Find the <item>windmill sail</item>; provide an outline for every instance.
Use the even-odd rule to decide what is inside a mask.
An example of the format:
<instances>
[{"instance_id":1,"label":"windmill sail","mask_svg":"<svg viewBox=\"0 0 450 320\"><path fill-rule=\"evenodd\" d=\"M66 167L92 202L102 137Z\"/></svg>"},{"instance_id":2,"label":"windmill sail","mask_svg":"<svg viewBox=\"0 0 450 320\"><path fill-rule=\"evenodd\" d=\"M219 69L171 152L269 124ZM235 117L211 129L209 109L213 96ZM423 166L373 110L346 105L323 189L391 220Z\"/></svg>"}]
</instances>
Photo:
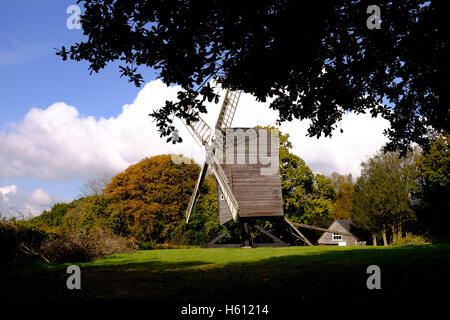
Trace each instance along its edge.
<instances>
[{"instance_id":1,"label":"windmill sail","mask_svg":"<svg viewBox=\"0 0 450 320\"><path fill-rule=\"evenodd\" d=\"M199 193L199 189L203 181L206 174L208 168L208 164L205 162L202 167L195 187L190 199L187 209L187 214L186 223L188 223L191 214L195 203L198 197Z\"/></svg>"},{"instance_id":2,"label":"windmill sail","mask_svg":"<svg viewBox=\"0 0 450 320\"><path fill-rule=\"evenodd\" d=\"M222 168L217 158L212 152L208 151L207 154L207 160L213 172L217 182L219 185L229 210L234 221L238 220L237 219L239 210L239 206L237 201L232 191L225 173Z\"/></svg>"},{"instance_id":3,"label":"windmill sail","mask_svg":"<svg viewBox=\"0 0 450 320\"><path fill-rule=\"evenodd\" d=\"M194 122L190 122L189 124L185 123L184 123L190 133L193 137L196 142L201 146L205 145L208 143L211 136L212 131L208 124L199 116L197 114L198 121ZM194 111L191 107L188 112L189 113L193 115Z\"/></svg>"},{"instance_id":4,"label":"windmill sail","mask_svg":"<svg viewBox=\"0 0 450 320\"><path fill-rule=\"evenodd\" d=\"M238 103L240 97L241 91L230 91L230 89L227 89L225 96L215 127L217 129L221 129L230 128L231 126Z\"/></svg>"},{"instance_id":5,"label":"windmill sail","mask_svg":"<svg viewBox=\"0 0 450 320\"><path fill-rule=\"evenodd\" d=\"M216 182L217 198L218 208L218 212L219 224L222 225L233 219L233 218L227 204L224 200L223 192L219 185L217 181Z\"/></svg>"},{"instance_id":6,"label":"windmill sail","mask_svg":"<svg viewBox=\"0 0 450 320\"><path fill-rule=\"evenodd\" d=\"M197 116L198 120L197 122L184 123L190 133L198 144L205 147L206 151L206 161L202 168L196 185L188 205L186 222L188 223L191 214L196 200L198 196L200 186L204 179L208 167L210 167L216 179L221 195L224 199L228 210L226 216L219 217L222 224L231 219L237 220L239 209L239 205L233 193L227 177L223 170L219 161L214 153L214 150L220 142L223 145L225 129L230 128L237 106L241 93L233 91L227 90L215 128L215 136L211 140L212 130L208 125L201 117ZM225 143L225 150L228 148L227 144L231 143L230 147L241 143L245 143L245 137L243 134L242 137L236 135L236 143L234 140L230 142ZM191 107L188 111L192 116L195 112ZM210 139L215 147L209 145Z\"/></svg>"}]
</instances>

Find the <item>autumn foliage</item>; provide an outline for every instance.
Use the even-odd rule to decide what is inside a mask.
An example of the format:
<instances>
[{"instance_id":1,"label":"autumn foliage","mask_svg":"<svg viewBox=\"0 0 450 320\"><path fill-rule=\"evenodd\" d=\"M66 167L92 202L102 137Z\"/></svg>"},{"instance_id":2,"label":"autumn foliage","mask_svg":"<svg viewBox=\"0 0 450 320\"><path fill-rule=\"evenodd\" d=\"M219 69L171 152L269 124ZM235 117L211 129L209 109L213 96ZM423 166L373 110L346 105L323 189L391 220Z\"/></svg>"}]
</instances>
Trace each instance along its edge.
<instances>
[{"instance_id":1,"label":"autumn foliage","mask_svg":"<svg viewBox=\"0 0 450 320\"><path fill-rule=\"evenodd\" d=\"M114 231L121 235L134 238L141 242L153 241L160 242L168 240L171 232L184 217L185 211L187 206L199 173L199 167L195 164L177 164L172 161L170 155L159 155L150 158L146 158L136 164L131 166L122 173L115 176L105 189L105 196L109 201L108 209L111 213L111 219Z\"/></svg>"},{"instance_id":2,"label":"autumn foliage","mask_svg":"<svg viewBox=\"0 0 450 320\"><path fill-rule=\"evenodd\" d=\"M217 203L216 182L213 175L206 176L189 223L185 223L186 209L199 174L199 165L174 162L171 155L157 155L140 161L112 178L111 182L98 188L92 188L82 197L67 204L57 204L37 217L26 221L11 220L0 224L0 236L6 264L13 265L35 259L50 261L92 260L108 254L126 252L133 249L170 248L184 246L202 246L226 229L231 232L225 240L241 238L241 225L232 221L221 227L217 217ZM394 244L406 245L448 240L444 227L448 225L449 155L449 135L442 135L434 140L427 152L416 150L404 158L399 158L397 153L379 153L362 164L362 172L354 184L351 175L332 174L330 178L312 171L302 158L291 152L292 146L288 134L280 134L280 172L283 197L284 214L294 221L328 228L333 219L352 219L355 224L371 234L374 243L382 237L385 244L389 244L391 236ZM261 219L257 223L289 240L283 220L266 221ZM321 234L317 232L305 230L305 234L311 239Z\"/></svg>"}]
</instances>

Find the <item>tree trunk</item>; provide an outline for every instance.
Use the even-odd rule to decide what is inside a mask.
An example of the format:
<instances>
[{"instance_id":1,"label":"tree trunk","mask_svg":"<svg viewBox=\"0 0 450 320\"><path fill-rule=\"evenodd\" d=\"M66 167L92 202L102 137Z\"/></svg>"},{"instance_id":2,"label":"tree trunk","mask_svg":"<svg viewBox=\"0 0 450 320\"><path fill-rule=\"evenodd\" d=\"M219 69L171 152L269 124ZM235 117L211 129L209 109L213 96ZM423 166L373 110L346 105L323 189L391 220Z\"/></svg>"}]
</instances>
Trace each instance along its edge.
<instances>
[{"instance_id":1,"label":"tree trunk","mask_svg":"<svg viewBox=\"0 0 450 320\"><path fill-rule=\"evenodd\" d=\"M376 235L374 232L372 235L373 246L377 246L377 242Z\"/></svg>"},{"instance_id":2,"label":"tree trunk","mask_svg":"<svg viewBox=\"0 0 450 320\"><path fill-rule=\"evenodd\" d=\"M398 232L396 228L392 227L393 242L395 243L397 240L398 236Z\"/></svg>"},{"instance_id":3,"label":"tree trunk","mask_svg":"<svg viewBox=\"0 0 450 320\"><path fill-rule=\"evenodd\" d=\"M386 230L383 230L382 232L383 240L383 244L384 246L388 246L388 243L386 234Z\"/></svg>"}]
</instances>

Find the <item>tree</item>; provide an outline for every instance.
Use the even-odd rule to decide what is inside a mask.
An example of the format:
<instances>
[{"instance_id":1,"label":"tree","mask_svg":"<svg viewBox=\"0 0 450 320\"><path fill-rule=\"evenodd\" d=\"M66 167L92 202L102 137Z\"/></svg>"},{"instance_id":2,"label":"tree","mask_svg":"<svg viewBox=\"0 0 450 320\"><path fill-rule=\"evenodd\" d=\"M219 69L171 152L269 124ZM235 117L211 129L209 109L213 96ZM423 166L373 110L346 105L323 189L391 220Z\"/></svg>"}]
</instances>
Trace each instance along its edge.
<instances>
[{"instance_id":1,"label":"tree","mask_svg":"<svg viewBox=\"0 0 450 320\"><path fill-rule=\"evenodd\" d=\"M352 194L354 187L353 179L351 174L346 175L342 175L338 173L333 172L330 178L333 185L334 185L336 193L335 199L333 204L335 213L334 219L350 219L350 215Z\"/></svg>"},{"instance_id":2,"label":"tree","mask_svg":"<svg viewBox=\"0 0 450 320\"><path fill-rule=\"evenodd\" d=\"M352 204L350 214L350 216L354 223L368 231L372 234L373 245L377 246L377 234L382 230L386 230L387 226L383 222L383 216L376 208L373 202L373 193L374 185L367 175L361 175L356 182L352 196ZM384 244L387 245L387 241L385 231L383 237Z\"/></svg>"},{"instance_id":3,"label":"tree","mask_svg":"<svg viewBox=\"0 0 450 320\"><path fill-rule=\"evenodd\" d=\"M351 217L357 223L373 233L378 232L382 233L384 245L388 245L387 232L390 230L395 241L403 232L406 225L415 219L415 215L412 207L413 195L417 188L416 180L417 176L417 172L415 164L416 156L417 152L409 152L406 157L401 158L399 152L394 152L384 153L380 151L373 157L362 163L362 167L361 176L357 179L352 199Z\"/></svg>"},{"instance_id":4,"label":"tree","mask_svg":"<svg viewBox=\"0 0 450 320\"><path fill-rule=\"evenodd\" d=\"M62 220L62 229L67 231L80 230L103 229L107 229L110 231L114 231L114 226L110 211L108 208L110 202L104 195L93 195L88 197L84 197L77 199L72 202L73 206L64 216Z\"/></svg>"},{"instance_id":5,"label":"tree","mask_svg":"<svg viewBox=\"0 0 450 320\"><path fill-rule=\"evenodd\" d=\"M144 159L138 163L127 168L124 172L113 177L112 182L107 185L104 192L106 198L109 202L108 209L111 213L111 219L114 231L120 235L132 237L141 242L159 242L168 241L171 233L179 222L185 218L185 211L199 174L199 166L195 164L177 164L172 161L170 155L160 155Z\"/></svg>"},{"instance_id":6,"label":"tree","mask_svg":"<svg viewBox=\"0 0 450 320\"><path fill-rule=\"evenodd\" d=\"M383 0L377 1L381 14L381 29L373 29L367 11L372 2L364 0L313 1L279 0L237 2L225 0L206 1L116 0L79 0L85 7L80 21L87 40L67 47L63 46L57 52L62 58L88 62L90 72L98 72L111 62L121 61L120 74L138 86L144 81L140 70L147 67L155 69L166 85L177 84L184 89L178 93L178 102L169 101L159 110L153 113L161 136L171 137L173 115L194 122L198 114L206 111L204 101L219 101L214 84L252 94L261 102L273 97L271 108L279 111L279 120L311 119L308 135L312 136L330 135L343 115L350 111L382 116L390 121L391 126L386 133L390 140L388 150L400 149L404 151L413 142L425 144L430 130L449 130L449 55L448 24L444 1L413 0L401 2ZM194 115L188 112L189 106L195 110Z\"/></svg>"},{"instance_id":7,"label":"tree","mask_svg":"<svg viewBox=\"0 0 450 320\"><path fill-rule=\"evenodd\" d=\"M76 206L76 201L69 203L58 203L54 205L49 211L44 210L42 214L29 220L31 225L40 227L46 229L61 226L64 217L68 211Z\"/></svg>"},{"instance_id":8,"label":"tree","mask_svg":"<svg viewBox=\"0 0 450 320\"><path fill-rule=\"evenodd\" d=\"M446 241L450 239L447 228L450 224L450 203L449 199L450 189L450 150L449 135L447 134L438 137L432 141L430 149L423 152L418 159L417 163L420 174L419 177L419 188L417 195L419 201L416 207L418 212L419 224L421 231L426 233L431 237L437 240Z\"/></svg>"},{"instance_id":9,"label":"tree","mask_svg":"<svg viewBox=\"0 0 450 320\"><path fill-rule=\"evenodd\" d=\"M212 175L207 175L204 180L200 188L200 195L194 207L188 224L185 223L185 220L180 221L177 227L171 234L171 243L178 244L203 245L210 241L219 234L225 230L225 226L220 226L218 216L218 209L216 183L215 179ZM232 222L227 223L227 229L234 223Z\"/></svg>"},{"instance_id":10,"label":"tree","mask_svg":"<svg viewBox=\"0 0 450 320\"><path fill-rule=\"evenodd\" d=\"M81 189L81 192L82 196L86 197L96 195L101 195L106 186L111 180L111 176L107 175L103 175L101 176L96 178L90 179L85 183Z\"/></svg>"},{"instance_id":11,"label":"tree","mask_svg":"<svg viewBox=\"0 0 450 320\"><path fill-rule=\"evenodd\" d=\"M323 175L319 174L315 175L302 159L298 156L290 152L292 144L289 140L289 134L284 134L280 133L279 140L280 145L279 149L280 167L281 182L283 198L284 212L288 217L296 221L304 223L324 226L328 226L331 221L331 217L334 213L332 204L335 194L334 186L331 183L330 179ZM270 130L273 127L265 127Z\"/></svg>"}]
</instances>

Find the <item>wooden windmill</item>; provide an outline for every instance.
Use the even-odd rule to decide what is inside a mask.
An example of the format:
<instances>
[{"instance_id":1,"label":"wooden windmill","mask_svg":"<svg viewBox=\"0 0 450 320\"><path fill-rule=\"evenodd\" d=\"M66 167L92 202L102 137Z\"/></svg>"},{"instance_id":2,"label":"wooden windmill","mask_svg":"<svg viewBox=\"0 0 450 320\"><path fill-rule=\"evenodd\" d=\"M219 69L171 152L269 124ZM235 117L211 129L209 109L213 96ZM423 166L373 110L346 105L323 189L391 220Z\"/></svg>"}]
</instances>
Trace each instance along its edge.
<instances>
[{"instance_id":1,"label":"wooden windmill","mask_svg":"<svg viewBox=\"0 0 450 320\"><path fill-rule=\"evenodd\" d=\"M199 120L185 125L198 144L205 147L206 161L202 166L200 174L188 206L186 222L188 223L202 183L209 167L216 178L218 201L218 210L219 220L221 225L232 219L236 221L238 219L242 222L244 233L244 246L287 246L289 245L257 225L253 226L272 239L274 243L253 244L248 235L254 218L264 218L278 216L283 216L283 209L281 183L279 168L278 143L278 130L275 134L269 130L260 128L231 128L231 126L241 93L227 90L215 127L214 133L205 121L197 116ZM219 246L238 247L242 244L228 245L219 245L215 243L228 233L228 230L211 241L208 247Z\"/></svg>"},{"instance_id":2,"label":"wooden windmill","mask_svg":"<svg viewBox=\"0 0 450 320\"><path fill-rule=\"evenodd\" d=\"M235 221L239 218L243 227L244 242L240 244L215 244L230 231L225 231L208 243L206 247L237 247L250 245L254 247L269 246L290 246L257 224L252 223L255 218L266 218L283 216L283 207L280 172L279 168L278 131L272 132L262 128L231 128L232 123L240 96L240 92L227 90L215 127L215 133L201 117L197 116L198 121L185 124L188 130L200 146L205 148L206 159L202 167L194 190L188 205L186 223L188 223L195 203L199 195L199 190L209 167L214 174L217 188L219 221L221 225L233 219ZM284 220L294 236L311 246L312 244L297 228L303 228L349 236L345 232L312 226L290 221L284 215ZM271 243L254 243L249 236L249 227L254 227L274 241ZM189 113L194 114L194 110L190 108Z\"/></svg>"}]
</instances>

